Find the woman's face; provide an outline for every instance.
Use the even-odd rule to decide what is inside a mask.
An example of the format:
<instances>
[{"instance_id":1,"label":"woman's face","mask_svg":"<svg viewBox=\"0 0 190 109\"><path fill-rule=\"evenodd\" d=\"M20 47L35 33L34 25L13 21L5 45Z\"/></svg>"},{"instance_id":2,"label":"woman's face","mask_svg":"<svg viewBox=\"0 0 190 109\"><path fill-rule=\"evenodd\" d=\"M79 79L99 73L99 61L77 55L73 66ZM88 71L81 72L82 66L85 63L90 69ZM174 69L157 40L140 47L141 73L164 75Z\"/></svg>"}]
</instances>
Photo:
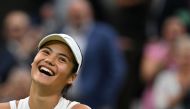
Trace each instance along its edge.
<instances>
[{"instance_id":1,"label":"woman's face","mask_svg":"<svg viewBox=\"0 0 190 109\"><path fill-rule=\"evenodd\" d=\"M60 91L63 89L66 84L72 84L76 76L77 75L72 74L72 70L74 66L73 62L74 58L74 57L71 51L67 45L61 42L57 41L53 41L46 43L39 51L33 61L32 65L31 76L32 74L32 79L34 82L43 86L47 86L59 91Z\"/></svg>"}]
</instances>

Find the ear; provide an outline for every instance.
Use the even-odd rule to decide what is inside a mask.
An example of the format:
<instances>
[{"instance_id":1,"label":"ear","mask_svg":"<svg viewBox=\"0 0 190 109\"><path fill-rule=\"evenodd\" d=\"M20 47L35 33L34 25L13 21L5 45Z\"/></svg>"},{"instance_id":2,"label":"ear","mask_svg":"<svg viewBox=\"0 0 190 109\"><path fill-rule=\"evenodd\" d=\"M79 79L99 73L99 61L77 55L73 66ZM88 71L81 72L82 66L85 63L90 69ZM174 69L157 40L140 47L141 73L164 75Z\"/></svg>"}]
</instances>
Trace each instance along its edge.
<instances>
[{"instance_id":1,"label":"ear","mask_svg":"<svg viewBox=\"0 0 190 109\"><path fill-rule=\"evenodd\" d=\"M68 82L66 83L71 84L75 81L75 80L77 76L77 74L73 74L69 76L71 77L68 78Z\"/></svg>"},{"instance_id":2,"label":"ear","mask_svg":"<svg viewBox=\"0 0 190 109\"><path fill-rule=\"evenodd\" d=\"M32 66L33 65L33 61L30 65Z\"/></svg>"}]
</instances>

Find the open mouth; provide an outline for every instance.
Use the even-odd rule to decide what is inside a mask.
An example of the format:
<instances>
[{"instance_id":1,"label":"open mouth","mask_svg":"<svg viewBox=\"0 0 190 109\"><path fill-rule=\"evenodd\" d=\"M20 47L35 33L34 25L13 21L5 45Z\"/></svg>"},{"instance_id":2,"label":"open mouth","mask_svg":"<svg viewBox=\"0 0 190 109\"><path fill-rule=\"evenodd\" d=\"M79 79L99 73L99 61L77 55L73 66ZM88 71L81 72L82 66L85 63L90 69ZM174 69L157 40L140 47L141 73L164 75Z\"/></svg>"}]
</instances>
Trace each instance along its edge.
<instances>
[{"instance_id":1,"label":"open mouth","mask_svg":"<svg viewBox=\"0 0 190 109\"><path fill-rule=\"evenodd\" d=\"M54 76L56 74L54 72L47 68L42 66L40 66L39 69L40 72L48 76Z\"/></svg>"}]
</instances>

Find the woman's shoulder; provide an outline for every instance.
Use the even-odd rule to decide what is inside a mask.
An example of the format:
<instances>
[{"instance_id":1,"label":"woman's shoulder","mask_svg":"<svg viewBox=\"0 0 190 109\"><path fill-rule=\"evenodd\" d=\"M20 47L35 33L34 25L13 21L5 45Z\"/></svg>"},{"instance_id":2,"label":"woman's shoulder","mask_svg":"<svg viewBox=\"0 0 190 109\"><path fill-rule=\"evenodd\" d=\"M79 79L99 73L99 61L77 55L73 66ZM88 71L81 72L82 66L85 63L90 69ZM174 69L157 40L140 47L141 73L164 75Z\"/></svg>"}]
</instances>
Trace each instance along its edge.
<instances>
[{"instance_id":1,"label":"woman's shoulder","mask_svg":"<svg viewBox=\"0 0 190 109\"><path fill-rule=\"evenodd\" d=\"M12 100L12 101L1 103L0 104L0 109L16 109L16 108L18 105L19 101L15 100Z\"/></svg>"},{"instance_id":2,"label":"woman's shoulder","mask_svg":"<svg viewBox=\"0 0 190 109\"><path fill-rule=\"evenodd\" d=\"M10 109L10 106L8 102L4 103L0 103L0 109Z\"/></svg>"},{"instance_id":3,"label":"woman's shoulder","mask_svg":"<svg viewBox=\"0 0 190 109\"><path fill-rule=\"evenodd\" d=\"M86 105L76 101L71 101L63 97L61 98L61 100L60 100L61 102L58 103L59 104L61 103L62 105L59 106L63 106L63 107L66 106L67 109L92 109L90 107ZM63 105L65 105L63 106ZM66 105L67 105L67 106Z\"/></svg>"},{"instance_id":4,"label":"woman's shoulder","mask_svg":"<svg viewBox=\"0 0 190 109\"><path fill-rule=\"evenodd\" d=\"M77 104L73 106L72 109L92 109L90 107L84 104Z\"/></svg>"}]
</instances>

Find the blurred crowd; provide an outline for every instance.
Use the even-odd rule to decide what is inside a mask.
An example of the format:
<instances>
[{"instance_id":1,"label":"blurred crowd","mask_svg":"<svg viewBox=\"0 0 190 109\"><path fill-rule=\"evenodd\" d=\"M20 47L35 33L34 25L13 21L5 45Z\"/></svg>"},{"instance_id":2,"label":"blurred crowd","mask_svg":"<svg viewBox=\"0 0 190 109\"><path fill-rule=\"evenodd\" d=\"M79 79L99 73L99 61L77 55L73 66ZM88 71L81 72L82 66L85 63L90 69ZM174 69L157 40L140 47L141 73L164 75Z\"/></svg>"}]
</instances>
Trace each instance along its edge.
<instances>
[{"instance_id":1,"label":"blurred crowd","mask_svg":"<svg viewBox=\"0 0 190 109\"><path fill-rule=\"evenodd\" d=\"M84 60L77 80L68 91L67 96L70 100L75 100L88 105L94 109L190 109L190 55L190 4L189 0L43 0L36 4L35 0L26 2L28 0L21 0L16 2L18 5L4 2L1 13L2 13L0 37L0 102L8 101L14 99L19 99L28 96L29 92L31 79L30 74L30 66L34 56L37 51L37 45L40 39L48 34L55 33L64 33L73 37L78 43L82 51Z\"/></svg>"}]
</instances>

